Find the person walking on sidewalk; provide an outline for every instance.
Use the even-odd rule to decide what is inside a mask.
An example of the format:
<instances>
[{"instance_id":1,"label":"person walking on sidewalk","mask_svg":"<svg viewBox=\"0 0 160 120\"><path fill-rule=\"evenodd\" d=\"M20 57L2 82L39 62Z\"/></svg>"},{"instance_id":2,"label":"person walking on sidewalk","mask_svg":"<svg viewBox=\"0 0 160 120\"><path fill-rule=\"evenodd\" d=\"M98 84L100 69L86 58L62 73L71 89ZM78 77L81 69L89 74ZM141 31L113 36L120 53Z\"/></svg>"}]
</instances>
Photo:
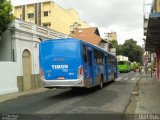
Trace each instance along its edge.
<instances>
[{"instance_id":1,"label":"person walking on sidewalk","mask_svg":"<svg viewBox=\"0 0 160 120\"><path fill-rule=\"evenodd\" d=\"M136 67L134 67L134 72L136 72Z\"/></svg>"},{"instance_id":2,"label":"person walking on sidewalk","mask_svg":"<svg viewBox=\"0 0 160 120\"><path fill-rule=\"evenodd\" d=\"M141 71L141 67L140 66L138 68L140 74Z\"/></svg>"}]
</instances>

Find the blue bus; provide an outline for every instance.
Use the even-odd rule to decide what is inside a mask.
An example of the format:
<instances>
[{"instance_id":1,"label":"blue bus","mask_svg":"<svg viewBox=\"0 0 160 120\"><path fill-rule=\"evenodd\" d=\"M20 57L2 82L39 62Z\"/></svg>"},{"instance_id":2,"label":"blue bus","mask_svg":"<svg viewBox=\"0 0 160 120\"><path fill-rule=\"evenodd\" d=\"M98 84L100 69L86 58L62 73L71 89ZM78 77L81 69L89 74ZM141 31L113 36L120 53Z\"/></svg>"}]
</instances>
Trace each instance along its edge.
<instances>
[{"instance_id":1,"label":"blue bus","mask_svg":"<svg viewBox=\"0 0 160 120\"><path fill-rule=\"evenodd\" d=\"M88 88L99 85L101 89L102 88L104 83L108 81L114 80L117 76L117 63L116 56L106 51L99 47L83 41L81 40L76 39L72 38L66 38L62 39L57 39L42 41L39 46L39 56L40 64L41 78L43 82L44 87L47 88L69 87L83 87Z\"/></svg>"}]
</instances>

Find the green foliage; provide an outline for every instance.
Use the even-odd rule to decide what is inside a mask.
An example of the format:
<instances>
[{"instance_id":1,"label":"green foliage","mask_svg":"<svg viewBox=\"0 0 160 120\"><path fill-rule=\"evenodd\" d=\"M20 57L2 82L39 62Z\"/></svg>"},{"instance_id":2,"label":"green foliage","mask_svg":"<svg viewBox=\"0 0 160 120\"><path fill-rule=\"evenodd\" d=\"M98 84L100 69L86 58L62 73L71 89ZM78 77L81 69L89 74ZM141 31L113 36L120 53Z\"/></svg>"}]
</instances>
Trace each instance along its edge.
<instances>
[{"instance_id":1,"label":"green foliage","mask_svg":"<svg viewBox=\"0 0 160 120\"><path fill-rule=\"evenodd\" d=\"M12 6L10 1L2 0L0 0L0 34L2 34L2 32L3 32L7 29L9 24L11 23L14 18L12 14L11 15L12 10Z\"/></svg>"},{"instance_id":2,"label":"green foliage","mask_svg":"<svg viewBox=\"0 0 160 120\"><path fill-rule=\"evenodd\" d=\"M128 40L127 39L123 45L119 45L117 48L117 55L123 55L128 57L131 62L134 62L135 61L142 64L143 62L143 58L144 50L141 46L137 45L137 42L135 40L131 39Z\"/></svg>"},{"instance_id":3,"label":"green foliage","mask_svg":"<svg viewBox=\"0 0 160 120\"><path fill-rule=\"evenodd\" d=\"M114 40L110 41L112 44L115 49L116 47L116 53L117 55L121 54L121 45L118 45L118 44L117 40Z\"/></svg>"},{"instance_id":4,"label":"green foliage","mask_svg":"<svg viewBox=\"0 0 160 120\"><path fill-rule=\"evenodd\" d=\"M118 43L117 40L112 40L111 42L114 48L117 48L118 47Z\"/></svg>"}]
</instances>

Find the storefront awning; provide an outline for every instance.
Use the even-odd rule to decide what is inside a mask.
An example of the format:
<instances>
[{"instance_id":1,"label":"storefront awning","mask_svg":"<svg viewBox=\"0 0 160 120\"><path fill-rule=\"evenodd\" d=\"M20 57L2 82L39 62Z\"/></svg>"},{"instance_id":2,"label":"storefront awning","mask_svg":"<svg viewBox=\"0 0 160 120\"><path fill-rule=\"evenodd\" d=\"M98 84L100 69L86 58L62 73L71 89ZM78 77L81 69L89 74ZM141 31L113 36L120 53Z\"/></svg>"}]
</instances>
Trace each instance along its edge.
<instances>
[{"instance_id":1,"label":"storefront awning","mask_svg":"<svg viewBox=\"0 0 160 120\"><path fill-rule=\"evenodd\" d=\"M160 13L151 13L149 17L148 27L147 32L146 40L145 49L147 51L151 51L155 52L157 48L160 48Z\"/></svg>"}]
</instances>

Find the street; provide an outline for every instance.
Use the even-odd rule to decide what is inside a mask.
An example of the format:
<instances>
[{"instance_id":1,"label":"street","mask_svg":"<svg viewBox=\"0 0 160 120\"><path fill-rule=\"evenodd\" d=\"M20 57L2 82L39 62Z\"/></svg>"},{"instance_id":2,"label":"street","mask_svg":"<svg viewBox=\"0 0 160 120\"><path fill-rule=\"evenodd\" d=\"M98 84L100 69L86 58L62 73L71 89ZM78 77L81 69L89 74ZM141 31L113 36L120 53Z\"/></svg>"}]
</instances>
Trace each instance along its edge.
<instances>
[{"instance_id":1,"label":"street","mask_svg":"<svg viewBox=\"0 0 160 120\"><path fill-rule=\"evenodd\" d=\"M89 89L71 90L73 89L54 89L48 90L42 93L39 93L21 96L17 98L3 102L0 103L0 113L19 114L23 114L27 116L26 114L37 115L48 114L56 115L61 113L61 117L65 118L70 116L73 120L73 115L82 114L88 115L95 116L95 114L101 116L101 117L107 114L113 115L117 115L118 118L122 118L123 115L129 103L131 96L132 92L134 89L139 78L140 78L140 74L138 73L131 72L129 73L121 73L119 74L119 78L113 82L110 82L105 85L103 89L100 89L97 87ZM75 119L81 119L83 118L79 117ZM42 116L46 119L46 115Z\"/></svg>"},{"instance_id":2,"label":"street","mask_svg":"<svg viewBox=\"0 0 160 120\"><path fill-rule=\"evenodd\" d=\"M160 25L160 0L145 0L119 1L113 0L109 1L103 0L100 1L94 0L85 1L81 0L28 0L1 0L0 5L0 96L0 120L160 120L160 88Z\"/></svg>"}]
</instances>

